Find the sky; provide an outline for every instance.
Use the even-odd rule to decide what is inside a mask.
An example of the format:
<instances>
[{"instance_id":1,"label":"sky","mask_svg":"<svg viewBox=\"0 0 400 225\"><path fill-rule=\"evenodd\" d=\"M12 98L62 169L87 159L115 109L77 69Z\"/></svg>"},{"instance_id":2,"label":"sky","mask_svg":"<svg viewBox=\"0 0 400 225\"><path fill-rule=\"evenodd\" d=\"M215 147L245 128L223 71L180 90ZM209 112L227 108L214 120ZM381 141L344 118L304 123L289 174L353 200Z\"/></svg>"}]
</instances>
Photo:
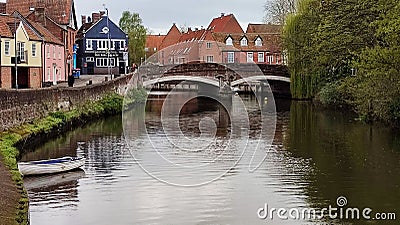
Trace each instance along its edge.
<instances>
[{"instance_id":1,"label":"sky","mask_svg":"<svg viewBox=\"0 0 400 225\"><path fill-rule=\"evenodd\" d=\"M104 9L103 4L108 8L110 19L112 19L117 25L123 11L138 12L143 21L143 25L151 30L152 34L166 34L174 22L178 27L183 26L195 28L207 27L213 18L218 17L223 13L228 14L233 13L245 31L248 23L258 23L262 22L264 14L263 6L266 0L75 0L75 5L78 24L81 25L81 15L91 15L92 12L97 12Z\"/></svg>"}]
</instances>

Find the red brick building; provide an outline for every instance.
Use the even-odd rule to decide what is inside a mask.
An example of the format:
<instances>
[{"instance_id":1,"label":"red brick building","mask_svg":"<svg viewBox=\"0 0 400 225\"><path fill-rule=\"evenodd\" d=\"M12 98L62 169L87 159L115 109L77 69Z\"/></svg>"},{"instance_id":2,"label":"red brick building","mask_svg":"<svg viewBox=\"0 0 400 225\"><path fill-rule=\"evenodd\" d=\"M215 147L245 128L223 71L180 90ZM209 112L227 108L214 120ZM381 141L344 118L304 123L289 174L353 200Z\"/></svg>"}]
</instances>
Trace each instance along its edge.
<instances>
[{"instance_id":1,"label":"red brick building","mask_svg":"<svg viewBox=\"0 0 400 225\"><path fill-rule=\"evenodd\" d=\"M285 62L283 55L281 43L281 26L266 24L248 24L246 34L233 14L225 15L221 13L221 16L213 19L206 29L194 29L188 28L187 32L181 33L174 23L166 36L162 38L162 43L158 49L162 49L158 53L158 61L152 63L167 64L178 64L193 61L223 63L247 63L270 64L284 64ZM154 36L150 36L147 40L149 42L148 47L152 47L155 45L153 40Z\"/></svg>"}]
</instances>

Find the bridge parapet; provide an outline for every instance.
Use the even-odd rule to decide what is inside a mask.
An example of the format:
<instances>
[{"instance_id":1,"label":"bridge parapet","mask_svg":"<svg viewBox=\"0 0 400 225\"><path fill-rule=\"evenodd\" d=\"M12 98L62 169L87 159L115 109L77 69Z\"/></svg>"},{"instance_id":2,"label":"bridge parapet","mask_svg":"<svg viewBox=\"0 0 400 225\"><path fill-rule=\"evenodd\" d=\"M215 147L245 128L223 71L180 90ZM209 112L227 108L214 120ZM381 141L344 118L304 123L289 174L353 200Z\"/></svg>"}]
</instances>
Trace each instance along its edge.
<instances>
[{"instance_id":1,"label":"bridge parapet","mask_svg":"<svg viewBox=\"0 0 400 225\"><path fill-rule=\"evenodd\" d=\"M226 75L235 77L234 80L248 77L256 76L260 76L260 70L266 76L273 76L290 78L290 75L286 66L282 65L254 64L227 64L205 63L187 63L189 64L170 65L166 65L162 66L158 65L147 65L140 67L140 75L150 79L167 76L188 76L209 77L213 78L218 75Z\"/></svg>"}]
</instances>

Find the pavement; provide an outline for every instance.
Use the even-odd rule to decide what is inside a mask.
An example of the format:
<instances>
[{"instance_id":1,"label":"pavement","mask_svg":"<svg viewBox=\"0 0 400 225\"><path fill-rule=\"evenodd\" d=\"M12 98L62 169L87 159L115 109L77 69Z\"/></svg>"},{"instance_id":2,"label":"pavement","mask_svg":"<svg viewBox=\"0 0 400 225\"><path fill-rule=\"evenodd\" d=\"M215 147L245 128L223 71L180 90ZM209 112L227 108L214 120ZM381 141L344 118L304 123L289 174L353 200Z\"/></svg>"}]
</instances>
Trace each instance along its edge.
<instances>
[{"instance_id":1,"label":"pavement","mask_svg":"<svg viewBox=\"0 0 400 225\"><path fill-rule=\"evenodd\" d=\"M75 78L74 85L74 87L79 87L86 86L91 80L92 84L95 84L102 83L106 81L111 79L111 75L81 75L80 78ZM67 82L64 82L57 84L59 87L68 87L68 83Z\"/></svg>"}]
</instances>

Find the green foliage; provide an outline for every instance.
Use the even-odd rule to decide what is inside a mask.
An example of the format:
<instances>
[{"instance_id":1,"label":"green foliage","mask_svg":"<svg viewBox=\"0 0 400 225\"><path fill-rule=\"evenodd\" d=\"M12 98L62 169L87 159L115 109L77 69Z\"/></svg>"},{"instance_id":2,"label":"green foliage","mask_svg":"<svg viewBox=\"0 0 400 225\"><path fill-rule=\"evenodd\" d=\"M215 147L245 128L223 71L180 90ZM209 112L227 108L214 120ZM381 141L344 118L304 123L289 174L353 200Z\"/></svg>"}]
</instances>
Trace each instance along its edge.
<instances>
[{"instance_id":1,"label":"green foliage","mask_svg":"<svg viewBox=\"0 0 400 225\"><path fill-rule=\"evenodd\" d=\"M146 89L142 88L137 88L139 89L133 88L129 90L125 97L125 103L124 101L125 108L129 108L131 105L145 103L147 99L148 95Z\"/></svg>"},{"instance_id":2,"label":"green foliage","mask_svg":"<svg viewBox=\"0 0 400 225\"><path fill-rule=\"evenodd\" d=\"M285 24L283 34L284 46L287 50L289 58L289 69L291 73L291 87L292 95L296 98L313 98L317 96L325 104L341 104L346 103L352 106L363 118L372 119L382 119L390 122L398 117L394 111L398 107L396 102L400 95L400 18L400 2L395 0L328 0L324 1L314 0L300 0L297 13L288 17Z\"/></svg>"},{"instance_id":3,"label":"green foliage","mask_svg":"<svg viewBox=\"0 0 400 225\"><path fill-rule=\"evenodd\" d=\"M138 13L132 13L128 11L124 11L120 20L119 25L122 30L128 34L129 38L129 43L128 47L129 55L129 61L130 65L133 63L140 64L141 60L145 58L145 46L147 29L142 25L142 20Z\"/></svg>"},{"instance_id":4,"label":"green foliage","mask_svg":"<svg viewBox=\"0 0 400 225\"><path fill-rule=\"evenodd\" d=\"M333 105L331 106L343 105L345 104L344 99L346 99L345 93L342 90L339 82L335 82L331 83L327 83L324 87L322 87L318 95L319 101L325 105Z\"/></svg>"}]
</instances>

